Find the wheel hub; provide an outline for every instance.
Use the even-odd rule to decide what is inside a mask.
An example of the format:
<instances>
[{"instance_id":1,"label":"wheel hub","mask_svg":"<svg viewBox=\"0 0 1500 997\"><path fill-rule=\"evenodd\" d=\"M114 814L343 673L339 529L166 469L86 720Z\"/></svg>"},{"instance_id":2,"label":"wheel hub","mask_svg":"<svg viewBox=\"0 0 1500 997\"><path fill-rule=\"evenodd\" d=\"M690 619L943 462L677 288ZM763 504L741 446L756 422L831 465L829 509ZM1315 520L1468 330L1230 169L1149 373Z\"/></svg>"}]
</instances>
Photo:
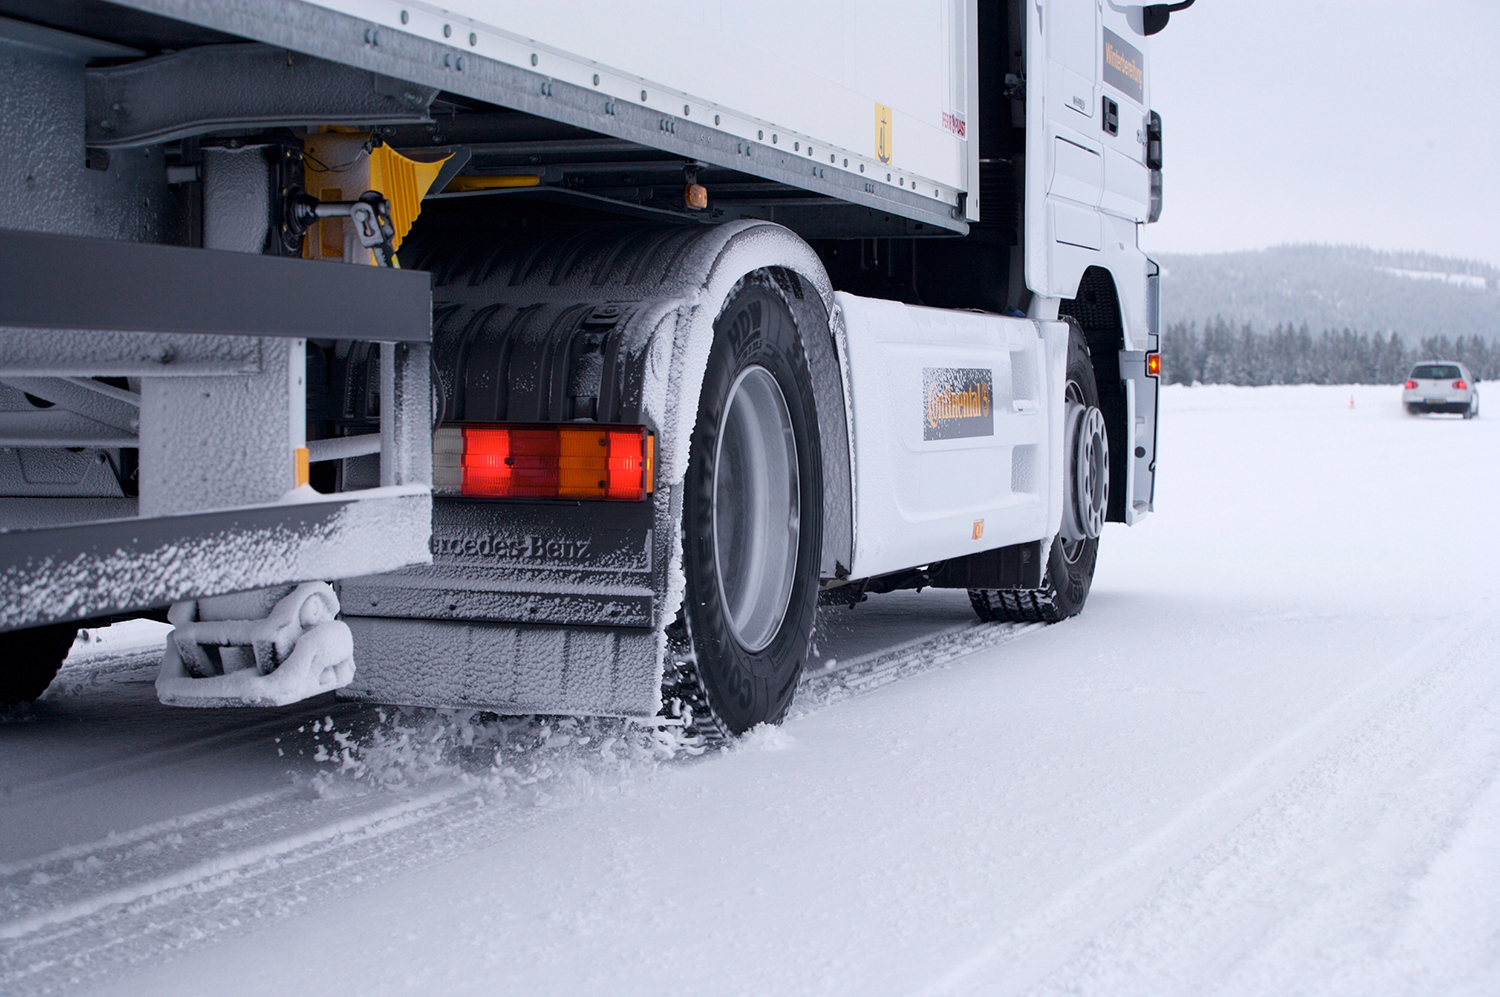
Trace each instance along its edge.
<instances>
[{"instance_id":1,"label":"wheel hub","mask_svg":"<svg viewBox=\"0 0 1500 997\"><path fill-rule=\"evenodd\" d=\"M1097 538L1101 532L1108 506L1109 478L1109 459L1107 433L1102 413L1098 407L1085 405L1070 399L1067 403L1065 420L1066 430L1065 450L1066 468L1065 494L1066 502L1062 525L1063 537L1070 542Z\"/></svg>"},{"instance_id":2,"label":"wheel hub","mask_svg":"<svg viewBox=\"0 0 1500 997\"><path fill-rule=\"evenodd\" d=\"M771 644L786 614L795 578L800 533L798 458L790 414L779 384L766 368L751 365L742 370L731 387L720 424L714 464L713 507L714 551L719 593L730 628L741 645L753 654Z\"/></svg>"}]
</instances>

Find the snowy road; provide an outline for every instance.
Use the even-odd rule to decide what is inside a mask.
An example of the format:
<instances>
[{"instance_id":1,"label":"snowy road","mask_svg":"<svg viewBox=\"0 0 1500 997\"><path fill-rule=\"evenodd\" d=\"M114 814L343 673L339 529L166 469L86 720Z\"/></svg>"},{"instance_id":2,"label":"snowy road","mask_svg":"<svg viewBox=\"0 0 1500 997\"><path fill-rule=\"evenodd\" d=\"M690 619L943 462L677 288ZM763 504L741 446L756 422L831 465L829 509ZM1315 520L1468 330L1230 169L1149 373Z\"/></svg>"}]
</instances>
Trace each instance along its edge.
<instances>
[{"instance_id":1,"label":"snowy road","mask_svg":"<svg viewBox=\"0 0 1500 997\"><path fill-rule=\"evenodd\" d=\"M669 736L612 722L469 721L425 713L386 715L330 701L270 712L194 712L155 706L152 656L118 642L81 646L41 705L0 722L0 992L29 993L463 993L651 994L685 988L725 994L1496 994L1500 983L1500 420L1406 419L1390 388L1172 389L1164 392L1158 513L1140 527L1107 531L1093 594L1082 618L1051 628L978 627L961 593L899 593L824 615L818 649L831 667L807 678L792 719L729 750L696 757Z\"/></svg>"}]
</instances>

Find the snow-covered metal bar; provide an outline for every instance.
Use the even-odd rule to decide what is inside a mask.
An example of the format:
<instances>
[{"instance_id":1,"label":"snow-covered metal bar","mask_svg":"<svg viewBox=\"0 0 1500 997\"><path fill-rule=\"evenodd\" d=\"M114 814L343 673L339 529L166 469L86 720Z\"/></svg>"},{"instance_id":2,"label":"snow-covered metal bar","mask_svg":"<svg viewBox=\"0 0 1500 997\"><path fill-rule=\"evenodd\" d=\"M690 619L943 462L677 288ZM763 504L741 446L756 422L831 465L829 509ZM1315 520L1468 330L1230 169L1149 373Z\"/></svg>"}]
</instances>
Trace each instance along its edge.
<instances>
[{"instance_id":1,"label":"snow-covered metal bar","mask_svg":"<svg viewBox=\"0 0 1500 997\"><path fill-rule=\"evenodd\" d=\"M317 500L162 517L101 521L47 528L0 531L0 630L64 620L78 620L165 605L184 599L302 581L377 572L429 560L430 491L421 485L321 497Z\"/></svg>"},{"instance_id":2,"label":"snow-covered metal bar","mask_svg":"<svg viewBox=\"0 0 1500 997\"><path fill-rule=\"evenodd\" d=\"M0 377L12 392L28 392L56 407L0 412L0 446L27 449L69 447L128 448L139 453L138 495L115 493L115 498L63 497L24 493L0 498L0 630L129 612L245 590L386 571L430 561L430 402L427 390L431 320L430 277L424 272L332 265L262 255L0 230ZM312 336L379 342L384 359L382 432L350 444L318 442L325 459L380 452L384 486L319 495L297 478L297 451L306 444L305 339ZM94 377L139 379L139 391L94 381Z\"/></svg>"}]
</instances>

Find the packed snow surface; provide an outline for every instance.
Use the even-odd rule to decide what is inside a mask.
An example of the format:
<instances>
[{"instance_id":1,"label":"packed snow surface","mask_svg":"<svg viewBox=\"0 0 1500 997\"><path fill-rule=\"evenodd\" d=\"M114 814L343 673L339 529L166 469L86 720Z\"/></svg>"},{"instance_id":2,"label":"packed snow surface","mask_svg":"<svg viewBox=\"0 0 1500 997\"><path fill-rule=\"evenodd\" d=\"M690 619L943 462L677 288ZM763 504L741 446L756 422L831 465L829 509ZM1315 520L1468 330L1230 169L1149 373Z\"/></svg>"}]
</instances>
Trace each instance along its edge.
<instances>
[{"instance_id":1,"label":"packed snow surface","mask_svg":"<svg viewBox=\"0 0 1500 997\"><path fill-rule=\"evenodd\" d=\"M1055 627L978 626L961 592L897 593L821 616L818 655L788 722L712 752L671 730L607 721L378 710L325 698L266 711L176 711L154 702L157 628L90 633L42 701L0 721L0 992L136 994L408 994L1063 995L1497 994L1500 972L1500 420L1404 416L1395 387L1172 388L1163 390L1157 512L1136 528L1106 528L1093 593L1082 617Z\"/></svg>"}]
</instances>

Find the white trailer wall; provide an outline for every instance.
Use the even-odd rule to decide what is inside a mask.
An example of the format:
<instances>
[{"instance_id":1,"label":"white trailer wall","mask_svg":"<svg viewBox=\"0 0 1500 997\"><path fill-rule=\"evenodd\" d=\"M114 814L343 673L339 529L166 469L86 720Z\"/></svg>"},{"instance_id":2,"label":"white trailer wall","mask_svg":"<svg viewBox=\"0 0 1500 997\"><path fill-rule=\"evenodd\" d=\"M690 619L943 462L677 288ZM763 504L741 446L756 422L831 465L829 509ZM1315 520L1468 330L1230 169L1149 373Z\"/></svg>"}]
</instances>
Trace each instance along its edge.
<instances>
[{"instance_id":1,"label":"white trailer wall","mask_svg":"<svg viewBox=\"0 0 1500 997\"><path fill-rule=\"evenodd\" d=\"M855 0L566 0L529 4L453 0L448 8L388 0L311 0L315 4L597 91L604 97L648 106L752 140L791 148L825 170L844 170L876 184L891 184L952 205L973 188L969 177L977 175L977 143L970 141L977 107L977 14L974 0L913 0L901 3L860 3ZM888 148L880 145L881 106L888 108Z\"/></svg>"}]
</instances>

